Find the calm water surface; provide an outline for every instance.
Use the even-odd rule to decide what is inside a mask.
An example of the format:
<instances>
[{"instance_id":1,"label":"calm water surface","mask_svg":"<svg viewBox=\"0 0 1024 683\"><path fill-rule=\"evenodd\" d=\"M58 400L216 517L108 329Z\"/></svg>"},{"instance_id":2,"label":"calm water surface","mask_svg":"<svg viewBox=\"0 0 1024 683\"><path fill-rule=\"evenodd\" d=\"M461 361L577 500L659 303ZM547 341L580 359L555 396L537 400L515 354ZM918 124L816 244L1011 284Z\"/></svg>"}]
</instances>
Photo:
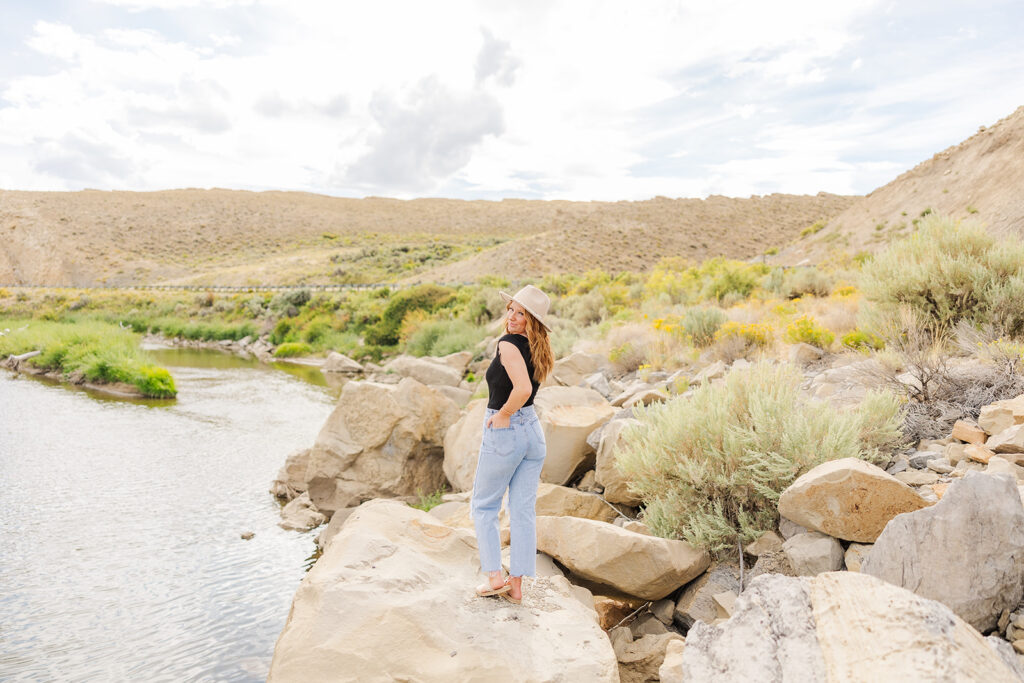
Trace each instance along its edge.
<instances>
[{"instance_id":1,"label":"calm water surface","mask_svg":"<svg viewBox=\"0 0 1024 683\"><path fill-rule=\"evenodd\" d=\"M160 351L157 358L173 374L180 394L175 401L136 402L105 399L83 391L0 372L0 680L147 681L264 681L275 642L287 616L292 595L311 560L314 532L301 534L278 529L279 506L266 490L289 452L309 446L332 408L338 390L324 386L321 372L292 367L293 374L212 352ZM254 540L240 540L242 531L254 531Z\"/></svg>"}]
</instances>

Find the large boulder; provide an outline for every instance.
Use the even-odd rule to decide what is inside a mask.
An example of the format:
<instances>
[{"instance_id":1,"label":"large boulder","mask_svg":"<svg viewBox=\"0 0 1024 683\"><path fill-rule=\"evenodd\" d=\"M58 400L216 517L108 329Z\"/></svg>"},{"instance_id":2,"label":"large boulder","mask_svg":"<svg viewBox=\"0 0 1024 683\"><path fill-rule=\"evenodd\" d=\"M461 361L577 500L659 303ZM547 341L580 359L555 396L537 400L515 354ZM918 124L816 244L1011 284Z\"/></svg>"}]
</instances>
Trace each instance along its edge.
<instances>
[{"instance_id":1,"label":"large boulder","mask_svg":"<svg viewBox=\"0 0 1024 683\"><path fill-rule=\"evenodd\" d=\"M639 420L631 418L613 420L601 430L601 435L596 457L595 470L596 483L604 488L604 496L609 502L635 506L641 502L640 497L630 491L628 478L618 469L616 457L621 445L623 430L640 424Z\"/></svg>"},{"instance_id":2,"label":"large boulder","mask_svg":"<svg viewBox=\"0 0 1024 683\"><path fill-rule=\"evenodd\" d=\"M1017 676L980 634L943 605L866 575L848 572L834 572L810 578L792 578L775 575L757 576L736 602L733 617L717 627L698 622L688 633L681 659L672 658L673 669L662 668L662 680L700 681L706 683L757 681L762 683L848 681L1013 681Z\"/></svg>"},{"instance_id":3,"label":"large boulder","mask_svg":"<svg viewBox=\"0 0 1024 683\"><path fill-rule=\"evenodd\" d=\"M580 518L542 516L537 518L537 533L538 549L556 559L579 576L617 589L627 594L650 600L660 600L704 572L711 562L708 553L685 542L638 534L610 524Z\"/></svg>"},{"instance_id":4,"label":"large boulder","mask_svg":"<svg viewBox=\"0 0 1024 683\"><path fill-rule=\"evenodd\" d=\"M994 628L1002 611L1016 607L1024 594L1024 510L1014 481L1003 475L968 474L961 480L952 484L938 503L931 507L897 517L890 522L875 543L861 567L861 572L907 588L924 597L940 600L971 625L983 632Z\"/></svg>"},{"instance_id":5,"label":"large boulder","mask_svg":"<svg viewBox=\"0 0 1024 683\"><path fill-rule=\"evenodd\" d=\"M401 355L385 364L384 368L405 377L413 378L426 385L444 385L456 387L461 383L462 373L445 363L431 358L419 358L405 355Z\"/></svg>"},{"instance_id":6,"label":"large boulder","mask_svg":"<svg viewBox=\"0 0 1024 683\"><path fill-rule=\"evenodd\" d=\"M460 491L469 491L473 486L483 431L483 423L486 415L487 399L477 399L469 403L461 417L447 429L444 439L444 472L454 489Z\"/></svg>"},{"instance_id":7,"label":"large boulder","mask_svg":"<svg viewBox=\"0 0 1024 683\"><path fill-rule=\"evenodd\" d=\"M616 411L599 393L593 390L579 387L563 387L553 386L541 388L536 395L534 404L541 423L546 442L547 452L541 475L541 481L562 485L566 484L595 451L587 443L587 436L595 429L611 419Z\"/></svg>"},{"instance_id":8,"label":"large boulder","mask_svg":"<svg viewBox=\"0 0 1024 683\"><path fill-rule=\"evenodd\" d=\"M803 526L840 539L865 543L873 542L896 514L915 511L929 505L912 488L878 467L853 457L826 462L815 467L801 476L782 492L778 506L780 514Z\"/></svg>"},{"instance_id":9,"label":"large boulder","mask_svg":"<svg viewBox=\"0 0 1024 683\"><path fill-rule=\"evenodd\" d=\"M319 510L329 513L374 498L433 492L448 485L443 469L443 438L448 428L459 416L459 408L442 394L410 378L404 378L396 386L367 382L350 382L344 386L338 404L322 428L312 449L306 475L310 497Z\"/></svg>"},{"instance_id":10,"label":"large boulder","mask_svg":"<svg viewBox=\"0 0 1024 683\"><path fill-rule=\"evenodd\" d=\"M500 598L476 598L472 587L479 582L476 544L472 533L444 526L427 514L397 502L380 500L363 504L350 518L303 580L294 596L289 617L276 644L267 681L314 683L318 681L492 681L555 680L618 681L617 661L612 646L598 625L595 611L575 599L565 578L555 577L526 581L523 604L517 607Z\"/></svg>"},{"instance_id":11,"label":"large boulder","mask_svg":"<svg viewBox=\"0 0 1024 683\"><path fill-rule=\"evenodd\" d=\"M612 522L618 515L617 511L608 504L598 495L591 493L586 493L573 488L540 482L538 486L536 504L536 515L541 516L570 516L606 522Z\"/></svg>"}]
</instances>

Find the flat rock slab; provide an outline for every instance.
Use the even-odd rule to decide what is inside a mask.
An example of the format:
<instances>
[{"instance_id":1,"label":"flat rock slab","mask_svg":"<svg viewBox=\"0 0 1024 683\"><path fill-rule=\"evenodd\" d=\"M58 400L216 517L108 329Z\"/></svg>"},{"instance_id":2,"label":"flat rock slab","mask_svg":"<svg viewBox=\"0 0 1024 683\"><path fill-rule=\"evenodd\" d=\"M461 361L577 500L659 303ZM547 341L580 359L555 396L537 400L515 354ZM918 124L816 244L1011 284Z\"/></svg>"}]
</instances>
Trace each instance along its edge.
<instances>
[{"instance_id":1,"label":"flat rock slab","mask_svg":"<svg viewBox=\"0 0 1024 683\"><path fill-rule=\"evenodd\" d=\"M619 681L618 666L612 646L598 624L596 612L573 597L569 582L559 577L526 581L523 605L513 605L500 598L477 598L473 587L479 580L476 546L472 533L442 525L425 513L393 501L373 500L358 508L300 584L286 624L276 644L268 682L369 681Z\"/></svg>"},{"instance_id":2,"label":"flat rock slab","mask_svg":"<svg viewBox=\"0 0 1024 683\"><path fill-rule=\"evenodd\" d=\"M910 512L926 507L927 503L911 488L880 468L857 458L843 458L818 465L798 478L780 496L778 509L781 515L803 526L840 539L865 543L873 542L892 518L901 513Z\"/></svg>"}]
</instances>

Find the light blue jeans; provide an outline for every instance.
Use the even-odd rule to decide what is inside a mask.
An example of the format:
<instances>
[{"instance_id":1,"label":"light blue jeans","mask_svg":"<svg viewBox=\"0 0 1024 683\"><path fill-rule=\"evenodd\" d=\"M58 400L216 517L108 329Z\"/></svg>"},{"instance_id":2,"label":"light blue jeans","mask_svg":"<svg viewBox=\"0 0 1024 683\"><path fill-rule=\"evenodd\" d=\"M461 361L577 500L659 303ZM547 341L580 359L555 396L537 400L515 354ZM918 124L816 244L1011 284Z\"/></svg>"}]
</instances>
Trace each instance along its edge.
<instances>
[{"instance_id":1,"label":"light blue jeans","mask_svg":"<svg viewBox=\"0 0 1024 683\"><path fill-rule=\"evenodd\" d=\"M503 496L507 488L509 495L510 533L510 575L515 576L534 576L536 563L536 522L535 509L538 484L546 452L543 431L533 406L523 406L512 415L509 428L499 429L486 426L486 420L499 411L486 409L483 434L476 472L471 503L471 510L476 532L481 568L485 573L501 569L501 552L499 530L499 514Z\"/></svg>"}]
</instances>

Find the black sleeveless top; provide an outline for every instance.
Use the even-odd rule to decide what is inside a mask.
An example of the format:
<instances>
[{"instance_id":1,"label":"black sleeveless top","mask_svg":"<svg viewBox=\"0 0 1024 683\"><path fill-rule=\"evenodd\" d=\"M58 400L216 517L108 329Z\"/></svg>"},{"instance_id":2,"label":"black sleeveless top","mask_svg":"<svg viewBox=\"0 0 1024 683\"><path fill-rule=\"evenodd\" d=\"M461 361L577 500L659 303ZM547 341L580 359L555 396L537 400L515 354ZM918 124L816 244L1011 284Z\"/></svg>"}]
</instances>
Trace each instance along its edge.
<instances>
[{"instance_id":1,"label":"black sleeveless top","mask_svg":"<svg viewBox=\"0 0 1024 683\"><path fill-rule=\"evenodd\" d=\"M485 375L489 391L489 399L487 407L499 411L508 399L513 387L511 380L500 359L500 351L499 349L487 370ZM532 405L540 384L534 378L534 367L527 337L519 334L506 334L499 339L499 343L504 342L510 342L518 348L524 359L532 387L532 392L524 405Z\"/></svg>"}]
</instances>

